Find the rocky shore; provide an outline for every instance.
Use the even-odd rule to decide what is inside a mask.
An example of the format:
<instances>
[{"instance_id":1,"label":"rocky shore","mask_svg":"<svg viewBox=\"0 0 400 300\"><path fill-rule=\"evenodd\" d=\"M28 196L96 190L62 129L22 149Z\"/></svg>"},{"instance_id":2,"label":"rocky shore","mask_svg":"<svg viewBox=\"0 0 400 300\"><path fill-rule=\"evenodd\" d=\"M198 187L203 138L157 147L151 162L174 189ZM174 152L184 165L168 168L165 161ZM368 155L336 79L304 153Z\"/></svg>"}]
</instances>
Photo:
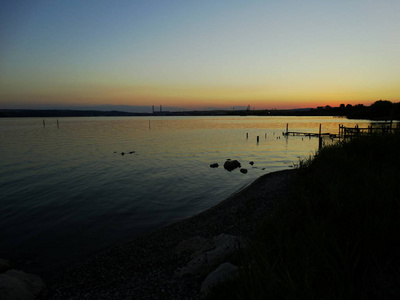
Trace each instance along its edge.
<instances>
[{"instance_id":1,"label":"rocky shore","mask_svg":"<svg viewBox=\"0 0 400 300\"><path fill-rule=\"evenodd\" d=\"M258 223L272 213L273 204L288 196L288 187L297 170L285 170L264 175L251 184L205 212L152 232L135 238L123 245L101 252L87 260L70 268L51 282L47 282L47 286L43 292L41 298L48 299L196 299L211 285L221 277L221 273L234 275L237 270L237 250L244 247L247 239L252 235Z\"/></svg>"},{"instance_id":2,"label":"rocky shore","mask_svg":"<svg viewBox=\"0 0 400 300\"><path fill-rule=\"evenodd\" d=\"M0 258L0 300L13 300L17 299L22 300L29 299L35 299L42 294L44 290L45 284L42 279L38 276L34 274L27 273L21 270L14 269L12 264L8 261Z\"/></svg>"}]
</instances>

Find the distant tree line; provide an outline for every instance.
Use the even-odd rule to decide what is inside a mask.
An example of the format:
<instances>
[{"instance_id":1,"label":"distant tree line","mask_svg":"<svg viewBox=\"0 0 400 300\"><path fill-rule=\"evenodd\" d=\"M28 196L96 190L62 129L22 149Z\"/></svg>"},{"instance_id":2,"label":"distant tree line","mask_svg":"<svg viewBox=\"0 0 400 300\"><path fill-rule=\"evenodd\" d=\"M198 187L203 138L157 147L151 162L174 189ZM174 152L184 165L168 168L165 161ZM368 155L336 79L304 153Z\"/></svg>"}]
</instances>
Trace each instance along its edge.
<instances>
[{"instance_id":1,"label":"distant tree line","mask_svg":"<svg viewBox=\"0 0 400 300\"><path fill-rule=\"evenodd\" d=\"M346 105L342 104L338 107L332 109L335 115L341 116L345 116L351 119L365 119L388 120L400 120L400 102L396 103L391 102L386 100L380 100L375 102L369 106L365 106L362 104L353 105L349 104Z\"/></svg>"}]
</instances>

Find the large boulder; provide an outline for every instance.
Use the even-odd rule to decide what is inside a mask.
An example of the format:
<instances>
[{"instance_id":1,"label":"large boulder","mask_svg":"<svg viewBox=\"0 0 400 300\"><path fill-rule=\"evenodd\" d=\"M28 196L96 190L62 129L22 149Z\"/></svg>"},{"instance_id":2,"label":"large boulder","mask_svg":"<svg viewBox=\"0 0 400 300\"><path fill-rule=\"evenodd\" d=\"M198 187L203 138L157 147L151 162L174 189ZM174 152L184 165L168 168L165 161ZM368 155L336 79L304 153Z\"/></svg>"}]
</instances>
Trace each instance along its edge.
<instances>
[{"instance_id":1,"label":"large boulder","mask_svg":"<svg viewBox=\"0 0 400 300\"><path fill-rule=\"evenodd\" d=\"M239 249L245 247L245 242L241 239L235 236L225 234L221 234L206 242L198 240L200 248L194 251L191 257L191 259L186 266L176 271L175 276L192 276L200 278L203 278L218 266L230 259L237 253Z\"/></svg>"},{"instance_id":2,"label":"large boulder","mask_svg":"<svg viewBox=\"0 0 400 300\"><path fill-rule=\"evenodd\" d=\"M227 160L224 164L224 168L229 171L231 171L237 168L240 168L241 166L241 164L236 160Z\"/></svg>"},{"instance_id":3,"label":"large boulder","mask_svg":"<svg viewBox=\"0 0 400 300\"><path fill-rule=\"evenodd\" d=\"M206 296L213 287L229 280L232 280L239 275L239 271L238 267L228 262L226 262L222 264L216 269L208 275L202 284L201 289L200 291L202 295Z\"/></svg>"},{"instance_id":4,"label":"large boulder","mask_svg":"<svg viewBox=\"0 0 400 300\"><path fill-rule=\"evenodd\" d=\"M44 288L45 284L41 278L33 274L29 274L19 270L11 269L4 273L0 274L0 298L3 300L25 300L36 299L39 294L41 293Z\"/></svg>"}]
</instances>

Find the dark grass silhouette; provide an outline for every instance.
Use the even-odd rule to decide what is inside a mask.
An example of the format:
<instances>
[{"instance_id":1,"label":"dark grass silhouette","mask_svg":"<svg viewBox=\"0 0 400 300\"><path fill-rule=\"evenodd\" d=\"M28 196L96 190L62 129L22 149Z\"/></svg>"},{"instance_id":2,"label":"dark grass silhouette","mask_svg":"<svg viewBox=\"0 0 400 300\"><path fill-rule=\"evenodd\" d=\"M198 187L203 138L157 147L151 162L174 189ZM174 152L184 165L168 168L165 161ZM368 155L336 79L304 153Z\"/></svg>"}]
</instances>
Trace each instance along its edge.
<instances>
[{"instance_id":1,"label":"dark grass silhouette","mask_svg":"<svg viewBox=\"0 0 400 300\"><path fill-rule=\"evenodd\" d=\"M323 148L313 158L300 162L298 175L290 197L277 205L274 215L263 223L247 252L242 257L243 268L240 273L240 278L233 283L227 283L215 289L209 298L227 297L233 299L400 299L400 134L387 136L375 136L353 139Z\"/></svg>"}]
</instances>

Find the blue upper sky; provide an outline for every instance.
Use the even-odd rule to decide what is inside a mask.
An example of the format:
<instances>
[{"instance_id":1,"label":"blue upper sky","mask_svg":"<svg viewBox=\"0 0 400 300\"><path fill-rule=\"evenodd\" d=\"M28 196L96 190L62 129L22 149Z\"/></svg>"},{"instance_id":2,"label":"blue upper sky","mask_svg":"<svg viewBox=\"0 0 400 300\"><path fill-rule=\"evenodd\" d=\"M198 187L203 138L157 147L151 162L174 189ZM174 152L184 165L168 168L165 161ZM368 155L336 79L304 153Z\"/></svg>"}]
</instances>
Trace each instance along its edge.
<instances>
[{"instance_id":1,"label":"blue upper sky","mask_svg":"<svg viewBox=\"0 0 400 300\"><path fill-rule=\"evenodd\" d=\"M400 1L389 0L285 1L241 1L237 0L207 1L108 1L104 0L32 1L2 1L0 7L0 107L25 106L43 104L49 107L60 105L156 105L194 107L251 105L256 108L285 107L301 107L343 103L370 103L381 98L399 102L400 94L399 53L400 45Z\"/></svg>"}]
</instances>

